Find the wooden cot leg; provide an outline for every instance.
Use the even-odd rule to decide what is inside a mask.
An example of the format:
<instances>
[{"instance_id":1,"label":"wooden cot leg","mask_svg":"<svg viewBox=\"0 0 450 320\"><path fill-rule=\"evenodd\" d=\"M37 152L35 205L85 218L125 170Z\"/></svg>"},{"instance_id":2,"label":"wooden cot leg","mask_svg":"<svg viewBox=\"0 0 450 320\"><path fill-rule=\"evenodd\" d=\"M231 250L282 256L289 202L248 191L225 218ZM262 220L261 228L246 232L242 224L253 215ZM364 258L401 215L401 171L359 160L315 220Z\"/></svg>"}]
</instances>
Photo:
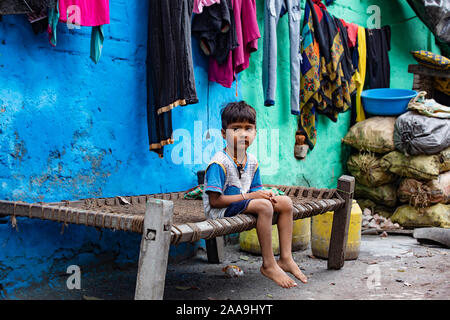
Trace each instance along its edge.
<instances>
[{"instance_id":1,"label":"wooden cot leg","mask_svg":"<svg viewBox=\"0 0 450 320\"><path fill-rule=\"evenodd\" d=\"M150 198L147 203L144 221L143 233L141 243L135 296L135 300L162 300L163 298L171 235L170 230L171 230L173 211L173 201Z\"/></svg>"},{"instance_id":2,"label":"wooden cot leg","mask_svg":"<svg viewBox=\"0 0 450 320\"><path fill-rule=\"evenodd\" d=\"M218 264L222 263L224 259L224 239L221 235L221 237L218 237L207 240L205 240L206 244L207 255L208 261L209 263Z\"/></svg>"},{"instance_id":3,"label":"wooden cot leg","mask_svg":"<svg viewBox=\"0 0 450 320\"><path fill-rule=\"evenodd\" d=\"M345 201L345 206L334 212L328 258L328 269L341 269L344 264L344 259L351 213L355 181L354 177L343 175L338 179L337 191Z\"/></svg>"}]
</instances>

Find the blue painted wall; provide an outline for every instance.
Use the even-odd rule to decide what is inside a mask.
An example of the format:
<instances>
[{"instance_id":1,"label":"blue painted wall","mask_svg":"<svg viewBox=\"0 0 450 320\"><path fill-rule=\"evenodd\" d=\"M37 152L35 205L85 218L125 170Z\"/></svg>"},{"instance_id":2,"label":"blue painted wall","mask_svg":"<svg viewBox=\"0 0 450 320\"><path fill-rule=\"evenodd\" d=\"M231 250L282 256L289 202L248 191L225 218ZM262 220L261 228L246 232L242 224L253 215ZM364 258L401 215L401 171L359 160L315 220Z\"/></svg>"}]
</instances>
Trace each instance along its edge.
<instances>
[{"instance_id":1,"label":"blue painted wall","mask_svg":"<svg viewBox=\"0 0 450 320\"><path fill-rule=\"evenodd\" d=\"M200 103L173 109L173 128L187 130L191 137L191 163L174 164L171 155L175 146L166 146L163 160L149 150L146 115L146 99L147 1L111 1L111 24L105 27L105 40L102 56L97 66L89 58L91 28L83 27L79 30L70 30L62 23L58 24L57 47L51 47L45 34L34 35L25 16L4 16L0 24L0 199L24 201L28 202L69 200L82 198L133 195L185 190L197 184L196 172L204 167L214 149L205 147L215 141L200 140L209 126L219 126L218 111L220 106L227 101L240 99L240 93L236 98L236 88L227 89L207 81L207 59L201 54L195 39L193 44L196 85ZM7 218L0 218L0 295L12 297L14 290L48 279L52 274L65 272L68 265L77 264L81 266L100 261L99 257L107 253L117 262L137 262L140 239L138 235L121 232L104 231L101 240L96 229L79 226L69 226L61 236L61 225L53 222L18 218L19 231L13 230ZM193 155L198 149L203 156ZM172 256L181 251L174 248Z\"/></svg>"}]
</instances>

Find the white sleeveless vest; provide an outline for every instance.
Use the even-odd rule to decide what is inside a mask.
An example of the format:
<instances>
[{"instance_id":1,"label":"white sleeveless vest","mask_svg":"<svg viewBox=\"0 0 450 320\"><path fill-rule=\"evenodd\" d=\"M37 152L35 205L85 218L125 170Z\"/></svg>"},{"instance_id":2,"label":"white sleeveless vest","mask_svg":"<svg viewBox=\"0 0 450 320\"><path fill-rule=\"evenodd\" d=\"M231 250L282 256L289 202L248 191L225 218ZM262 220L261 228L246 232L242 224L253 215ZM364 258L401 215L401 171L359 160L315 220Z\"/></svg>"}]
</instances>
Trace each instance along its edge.
<instances>
[{"instance_id":1,"label":"white sleeveless vest","mask_svg":"<svg viewBox=\"0 0 450 320\"><path fill-rule=\"evenodd\" d=\"M258 163L255 156L247 152L247 162L241 176L240 180L237 167L233 160L222 149L214 155L209 164L208 167L213 163L217 163L224 169L226 178L223 188L223 194L230 195L244 193L248 193L255 173L258 167ZM203 191L203 201L205 216L209 219L215 219L224 217L224 214L227 208L211 208L209 201L209 197L207 193ZM239 193L226 193L228 187L235 187L239 189ZM206 175L204 185L207 186Z\"/></svg>"}]
</instances>

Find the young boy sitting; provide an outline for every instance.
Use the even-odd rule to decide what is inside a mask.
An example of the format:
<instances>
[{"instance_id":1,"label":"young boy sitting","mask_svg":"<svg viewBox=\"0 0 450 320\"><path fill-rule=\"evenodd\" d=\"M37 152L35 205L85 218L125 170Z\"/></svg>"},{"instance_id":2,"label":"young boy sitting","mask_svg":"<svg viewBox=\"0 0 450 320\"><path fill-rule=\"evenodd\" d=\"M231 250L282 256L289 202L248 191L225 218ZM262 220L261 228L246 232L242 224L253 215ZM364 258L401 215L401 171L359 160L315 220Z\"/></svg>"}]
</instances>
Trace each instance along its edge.
<instances>
[{"instance_id":1,"label":"young boy sitting","mask_svg":"<svg viewBox=\"0 0 450 320\"><path fill-rule=\"evenodd\" d=\"M302 282L306 283L307 279L293 259L292 254L293 207L291 199L287 196L276 196L270 191L263 191L257 158L246 151L256 137L256 113L255 109L243 101L230 103L222 111L222 135L226 142L226 148L216 153L213 157L206 170L204 186L203 202L207 218L214 219L233 216L242 213L249 213L257 216L256 230L261 249L263 263L260 269L262 274L284 288L290 288L298 285L284 272L289 272ZM279 213L277 226L279 234L280 248L280 259L276 261L272 249L272 219L274 211Z\"/></svg>"}]
</instances>

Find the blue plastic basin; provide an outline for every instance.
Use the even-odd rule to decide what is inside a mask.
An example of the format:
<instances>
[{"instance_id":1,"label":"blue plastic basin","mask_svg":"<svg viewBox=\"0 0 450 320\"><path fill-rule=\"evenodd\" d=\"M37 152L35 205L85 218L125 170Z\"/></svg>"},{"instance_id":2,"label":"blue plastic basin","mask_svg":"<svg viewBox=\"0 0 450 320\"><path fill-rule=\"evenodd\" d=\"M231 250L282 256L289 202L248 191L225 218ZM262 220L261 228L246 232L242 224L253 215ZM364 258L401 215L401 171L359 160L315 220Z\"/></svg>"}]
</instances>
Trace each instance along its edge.
<instances>
[{"instance_id":1,"label":"blue plastic basin","mask_svg":"<svg viewBox=\"0 0 450 320\"><path fill-rule=\"evenodd\" d=\"M399 115L407 111L408 102L417 95L416 91L405 89L399 89L383 88L381 89L372 89L363 91L361 95L363 107L366 112L373 115L383 115L388 116L395 115Z\"/></svg>"}]
</instances>

